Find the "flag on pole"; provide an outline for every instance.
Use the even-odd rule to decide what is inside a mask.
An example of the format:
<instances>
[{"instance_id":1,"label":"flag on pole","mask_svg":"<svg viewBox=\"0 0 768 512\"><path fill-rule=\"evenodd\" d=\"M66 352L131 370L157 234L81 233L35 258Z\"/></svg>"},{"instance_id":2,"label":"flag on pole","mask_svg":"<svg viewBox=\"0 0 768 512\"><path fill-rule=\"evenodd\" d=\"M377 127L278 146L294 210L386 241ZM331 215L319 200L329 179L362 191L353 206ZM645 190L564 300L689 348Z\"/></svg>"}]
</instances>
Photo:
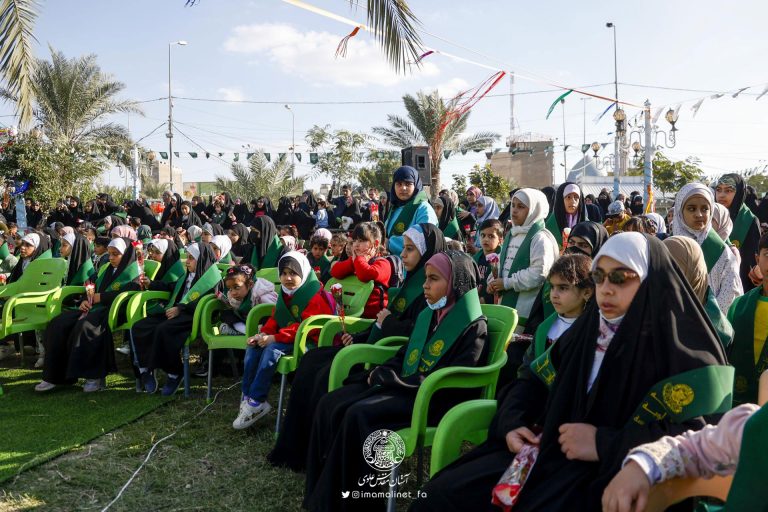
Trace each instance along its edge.
<instances>
[{"instance_id":1,"label":"flag on pole","mask_svg":"<svg viewBox=\"0 0 768 512\"><path fill-rule=\"evenodd\" d=\"M564 100L565 96L566 97L574 91L570 89L555 100L549 108L549 109L545 118L546 119L548 119L551 114L558 103Z\"/></svg>"}]
</instances>

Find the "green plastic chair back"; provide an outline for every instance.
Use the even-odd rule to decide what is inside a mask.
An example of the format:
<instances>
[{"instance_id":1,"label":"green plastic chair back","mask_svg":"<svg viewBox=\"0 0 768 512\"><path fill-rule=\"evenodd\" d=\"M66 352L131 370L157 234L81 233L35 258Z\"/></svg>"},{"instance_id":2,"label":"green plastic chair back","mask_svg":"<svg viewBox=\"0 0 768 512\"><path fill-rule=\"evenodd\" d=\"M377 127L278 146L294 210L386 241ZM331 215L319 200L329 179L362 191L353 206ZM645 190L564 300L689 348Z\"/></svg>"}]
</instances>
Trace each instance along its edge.
<instances>
[{"instance_id":1,"label":"green plastic chair back","mask_svg":"<svg viewBox=\"0 0 768 512\"><path fill-rule=\"evenodd\" d=\"M144 272L146 277L151 280L155 278L155 277L159 271L161 263L157 261L153 260L145 259L144 262Z\"/></svg>"},{"instance_id":2,"label":"green plastic chair back","mask_svg":"<svg viewBox=\"0 0 768 512\"><path fill-rule=\"evenodd\" d=\"M257 271L255 276L258 278L262 278L267 280L278 286L281 284L279 277L278 267L266 267L268 268L263 268Z\"/></svg>"},{"instance_id":3,"label":"green plastic chair back","mask_svg":"<svg viewBox=\"0 0 768 512\"><path fill-rule=\"evenodd\" d=\"M340 280L332 278L325 284L325 290L330 291L333 285L339 283L342 285L342 290L343 296L342 301L344 306L345 314L352 317L361 317L368 299L374 288L374 282L363 283L354 276L349 276Z\"/></svg>"},{"instance_id":4,"label":"green plastic chair back","mask_svg":"<svg viewBox=\"0 0 768 512\"><path fill-rule=\"evenodd\" d=\"M8 297L22 293L51 291L62 285L63 280L66 275L67 269L67 261L61 258L51 258L47 259L38 259L30 262L20 277L16 282L0 287L0 297Z\"/></svg>"}]
</instances>

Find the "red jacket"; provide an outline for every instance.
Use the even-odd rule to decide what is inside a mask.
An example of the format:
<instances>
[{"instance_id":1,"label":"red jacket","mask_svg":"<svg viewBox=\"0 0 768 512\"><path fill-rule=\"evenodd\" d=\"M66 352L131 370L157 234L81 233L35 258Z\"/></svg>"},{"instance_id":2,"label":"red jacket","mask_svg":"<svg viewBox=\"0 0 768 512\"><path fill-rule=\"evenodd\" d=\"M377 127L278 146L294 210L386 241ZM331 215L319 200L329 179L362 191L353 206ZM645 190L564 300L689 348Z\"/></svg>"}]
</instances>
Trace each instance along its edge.
<instances>
[{"instance_id":1,"label":"red jacket","mask_svg":"<svg viewBox=\"0 0 768 512\"><path fill-rule=\"evenodd\" d=\"M376 258L367 262L362 255L335 263L331 269L331 276L337 279L342 279L351 275L355 275L361 282L366 282L374 281L375 286L366 304L363 314L363 318L375 319L378 312L387 307L388 301L386 292L391 275L391 267L389 262L384 258Z\"/></svg>"},{"instance_id":2,"label":"red jacket","mask_svg":"<svg viewBox=\"0 0 768 512\"><path fill-rule=\"evenodd\" d=\"M285 327L279 328L273 312L273 314L261 328L260 333L275 336L275 341L279 343L293 343L300 323L296 322L292 323ZM311 298L306 308L302 311L301 316L302 320L309 318L310 316L322 314L334 314L327 300L322 295L322 290L321 290ZM316 329L307 338L316 344L320 330ZM292 297L281 291L283 299L286 305L290 308Z\"/></svg>"}]
</instances>

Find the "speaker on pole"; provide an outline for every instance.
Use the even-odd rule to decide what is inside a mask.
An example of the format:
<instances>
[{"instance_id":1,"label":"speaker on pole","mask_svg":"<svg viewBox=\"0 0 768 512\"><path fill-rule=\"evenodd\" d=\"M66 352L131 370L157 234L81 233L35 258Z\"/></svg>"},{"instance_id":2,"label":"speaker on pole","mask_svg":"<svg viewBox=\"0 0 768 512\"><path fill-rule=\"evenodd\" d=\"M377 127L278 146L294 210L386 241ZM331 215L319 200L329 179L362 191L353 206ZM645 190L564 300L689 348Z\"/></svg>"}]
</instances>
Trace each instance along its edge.
<instances>
[{"instance_id":1,"label":"speaker on pole","mask_svg":"<svg viewBox=\"0 0 768 512\"><path fill-rule=\"evenodd\" d=\"M410 166L416 169L424 186L431 186L431 165L429 155L429 148L426 146L413 146L401 149L402 165L406 166Z\"/></svg>"}]
</instances>

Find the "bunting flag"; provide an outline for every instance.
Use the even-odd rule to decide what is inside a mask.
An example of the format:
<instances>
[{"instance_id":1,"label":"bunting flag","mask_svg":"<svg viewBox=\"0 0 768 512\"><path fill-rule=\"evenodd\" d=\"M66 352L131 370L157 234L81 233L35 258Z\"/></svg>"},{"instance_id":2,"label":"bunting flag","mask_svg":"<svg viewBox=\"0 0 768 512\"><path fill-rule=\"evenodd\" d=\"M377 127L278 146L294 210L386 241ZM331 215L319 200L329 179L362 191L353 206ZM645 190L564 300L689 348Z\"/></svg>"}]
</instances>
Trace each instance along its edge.
<instances>
[{"instance_id":1,"label":"bunting flag","mask_svg":"<svg viewBox=\"0 0 768 512\"><path fill-rule=\"evenodd\" d=\"M594 123L597 124L611 109L616 107L616 103L614 102L609 105L602 113L593 120Z\"/></svg>"},{"instance_id":2,"label":"bunting flag","mask_svg":"<svg viewBox=\"0 0 768 512\"><path fill-rule=\"evenodd\" d=\"M235 162L239 161L239 153L234 153L233 161Z\"/></svg>"},{"instance_id":3,"label":"bunting flag","mask_svg":"<svg viewBox=\"0 0 768 512\"><path fill-rule=\"evenodd\" d=\"M162 159L168 159L168 152L159 152L160 155Z\"/></svg>"},{"instance_id":4,"label":"bunting flag","mask_svg":"<svg viewBox=\"0 0 768 512\"><path fill-rule=\"evenodd\" d=\"M764 95L768 94L768 85L766 85L766 86L762 92L757 96L756 101L763 97Z\"/></svg>"},{"instance_id":5,"label":"bunting flag","mask_svg":"<svg viewBox=\"0 0 768 512\"><path fill-rule=\"evenodd\" d=\"M198 153L196 152L189 152L190 157L195 158L199 157L198 156Z\"/></svg>"},{"instance_id":6,"label":"bunting flag","mask_svg":"<svg viewBox=\"0 0 768 512\"><path fill-rule=\"evenodd\" d=\"M559 102L564 101L565 97L566 97L574 91L570 89L555 100L549 108L549 109L546 115L545 119L548 119L551 114L556 106Z\"/></svg>"},{"instance_id":7,"label":"bunting flag","mask_svg":"<svg viewBox=\"0 0 768 512\"><path fill-rule=\"evenodd\" d=\"M179 157L179 152L173 152L174 156Z\"/></svg>"},{"instance_id":8,"label":"bunting flag","mask_svg":"<svg viewBox=\"0 0 768 512\"><path fill-rule=\"evenodd\" d=\"M717 93L710 96L710 99L718 99L725 95L725 93Z\"/></svg>"},{"instance_id":9,"label":"bunting flag","mask_svg":"<svg viewBox=\"0 0 768 512\"><path fill-rule=\"evenodd\" d=\"M319 160L318 155L318 153L310 153L310 163L313 165L317 164Z\"/></svg>"},{"instance_id":10,"label":"bunting flag","mask_svg":"<svg viewBox=\"0 0 768 512\"><path fill-rule=\"evenodd\" d=\"M751 87L745 87L738 89L732 96L732 98L737 98L741 93L750 88Z\"/></svg>"},{"instance_id":11,"label":"bunting flag","mask_svg":"<svg viewBox=\"0 0 768 512\"><path fill-rule=\"evenodd\" d=\"M271 154L269 153L264 153L265 159L266 157L267 162L271 162Z\"/></svg>"},{"instance_id":12,"label":"bunting flag","mask_svg":"<svg viewBox=\"0 0 768 512\"><path fill-rule=\"evenodd\" d=\"M349 39L357 35L361 27L357 26L346 36L341 40L337 47L335 55L337 59L340 56L345 58L347 54L347 48Z\"/></svg>"},{"instance_id":13,"label":"bunting flag","mask_svg":"<svg viewBox=\"0 0 768 512\"><path fill-rule=\"evenodd\" d=\"M581 148L581 152L583 153L587 153L589 150L591 146L591 144L582 144Z\"/></svg>"},{"instance_id":14,"label":"bunting flag","mask_svg":"<svg viewBox=\"0 0 768 512\"><path fill-rule=\"evenodd\" d=\"M656 111L652 119L652 124L655 125L656 125L657 122L664 108L665 107L659 107Z\"/></svg>"},{"instance_id":15,"label":"bunting flag","mask_svg":"<svg viewBox=\"0 0 768 512\"><path fill-rule=\"evenodd\" d=\"M249 160L253 157L255 153L247 153L246 158L248 160Z\"/></svg>"},{"instance_id":16,"label":"bunting flag","mask_svg":"<svg viewBox=\"0 0 768 512\"><path fill-rule=\"evenodd\" d=\"M286 155L286 153L278 153L278 156L280 161L284 160L284 159Z\"/></svg>"},{"instance_id":17,"label":"bunting flag","mask_svg":"<svg viewBox=\"0 0 768 512\"><path fill-rule=\"evenodd\" d=\"M302 154L300 153L295 153L295 156L298 161L301 162L302 158Z\"/></svg>"},{"instance_id":18,"label":"bunting flag","mask_svg":"<svg viewBox=\"0 0 768 512\"><path fill-rule=\"evenodd\" d=\"M493 156L493 152L489 151L488 150L485 154L487 160L491 160L492 156Z\"/></svg>"},{"instance_id":19,"label":"bunting flag","mask_svg":"<svg viewBox=\"0 0 768 512\"><path fill-rule=\"evenodd\" d=\"M443 153L444 158L447 159L448 159L452 152L451 150L444 150Z\"/></svg>"},{"instance_id":20,"label":"bunting flag","mask_svg":"<svg viewBox=\"0 0 768 512\"><path fill-rule=\"evenodd\" d=\"M210 157L210 153L208 152L205 153L206 159L209 159Z\"/></svg>"},{"instance_id":21,"label":"bunting flag","mask_svg":"<svg viewBox=\"0 0 768 512\"><path fill-rule=\"evenodd\" d=\"M699 110L705 99L706 98L702 98L694 104L691 108L693 112L692 118L693 117L694 119Z\"/></svg>"}]
</instances>

